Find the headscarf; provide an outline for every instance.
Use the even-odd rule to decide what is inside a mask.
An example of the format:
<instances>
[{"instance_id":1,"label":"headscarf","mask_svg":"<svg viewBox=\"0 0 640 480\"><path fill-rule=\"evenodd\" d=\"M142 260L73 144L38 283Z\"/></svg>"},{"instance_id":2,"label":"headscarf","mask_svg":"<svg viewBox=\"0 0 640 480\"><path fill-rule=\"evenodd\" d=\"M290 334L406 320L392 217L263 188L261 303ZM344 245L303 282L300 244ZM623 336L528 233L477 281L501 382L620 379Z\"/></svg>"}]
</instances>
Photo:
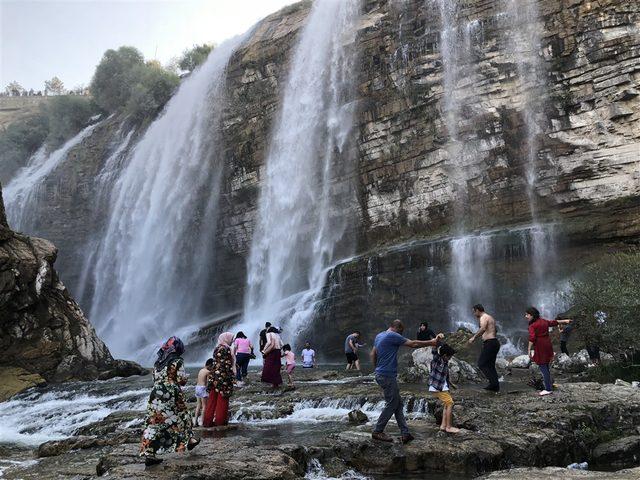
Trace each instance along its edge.
<instances>
[{"instance_id":1,"label":"headscarf","mask_svg":"<svg viewBox=\"0 0 640 480\"><path fill-rule=\"evenodd\" d=\"M180 357L184 351L184 345L180 338L172 336L160 348L157 353L158 357L154 365L156 371L162 371L171 361Z\"/></svg>"},{"instance_id":2,"label":"headscarf","mask_svg":"<svg viewBox=\"0 0 640 480\"><path fill-rule=\"evenodd\" d=\"M234 338L234 334L231 332L225 332L220 334L217 341L216 349L221 346L225 346L229 348L231 352L232 364L232 371L235 372L236 366L235 352L232 346ZM214 357L215 359L215 354Z\"/></svg>"}]
</instances>

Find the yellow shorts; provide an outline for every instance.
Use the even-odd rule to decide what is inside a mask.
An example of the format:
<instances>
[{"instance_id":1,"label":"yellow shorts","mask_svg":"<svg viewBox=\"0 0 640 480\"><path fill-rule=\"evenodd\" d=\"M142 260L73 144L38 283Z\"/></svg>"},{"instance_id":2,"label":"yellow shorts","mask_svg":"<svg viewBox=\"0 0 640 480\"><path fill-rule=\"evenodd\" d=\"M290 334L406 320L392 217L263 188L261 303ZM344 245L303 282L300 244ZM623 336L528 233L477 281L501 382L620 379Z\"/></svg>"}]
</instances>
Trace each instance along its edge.
<instances>
[{"instance_id":1,"label":"yellow shorts","mask_svg":"<svg viewBox=\"0 0 640 480\"><path fill-rule=\"evenodd\" d=\"M448 407L449 406L453 406L454 402L449 392L447 391L443 391L441 392L432 392L439 400L443 402L444 406Z\"/></svg>"}]
</instances>

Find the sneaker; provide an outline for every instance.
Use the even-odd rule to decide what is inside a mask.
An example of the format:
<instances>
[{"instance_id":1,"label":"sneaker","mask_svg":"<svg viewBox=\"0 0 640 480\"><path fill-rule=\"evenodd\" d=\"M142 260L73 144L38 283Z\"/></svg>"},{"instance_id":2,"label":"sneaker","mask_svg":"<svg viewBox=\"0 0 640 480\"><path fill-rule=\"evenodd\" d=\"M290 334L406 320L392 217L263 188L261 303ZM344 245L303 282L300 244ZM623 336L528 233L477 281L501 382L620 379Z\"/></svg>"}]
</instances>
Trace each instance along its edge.
<instances>
[{"instance_id":1,"label":"sneaker","mask_svg":"<svg viewBox=\"0 0 640 480\"><path fill-rule=\"evenodd\" d=\"M163 460L155 457L146 457L145 460L145 466L148 467L154 466L159 464L163 462Z\"/></svg>"},{"instance_id":2,"label":"sneaker","mask_svg":"<svg viewBox=\"0 0 640 480\"><path fill-rule=\"evenodd\" d=\"M189 441L187 445L187 449L190 451L194 449L200 442L201 441L200 438L198 438L192 437L190 441Z\"/></svg>"},{"instance_id":3,"label":"sneaker","mask_svg":"<svg viewBox=\"0 0 640 480\"><path fill-rule=\"evenodd\" d=\"M372 439L384 442L393 442L393 438L389 436L383 432L372 432Z\"/></svg>"},{"instance_id":4,"label":"sneaker","mask_svg":"<svg viewBox=\"0 0 640 480\"><path fill-rule=\"evenodd\" d=\"M544 396L552 394L553 392L545 390L543 390L539 392L539 396Z\"/></svg>"},{"instance_id":5,"label":"sneaker","mask_svg":"<svg viewBox=\"0 0 640 480\"><path fill-rule=\"evenodd\" d=\"M401 439L401 443L406 444L410 442L415 439L409 432L408 434L402 435Z\"/></svg>"}]
</instances>

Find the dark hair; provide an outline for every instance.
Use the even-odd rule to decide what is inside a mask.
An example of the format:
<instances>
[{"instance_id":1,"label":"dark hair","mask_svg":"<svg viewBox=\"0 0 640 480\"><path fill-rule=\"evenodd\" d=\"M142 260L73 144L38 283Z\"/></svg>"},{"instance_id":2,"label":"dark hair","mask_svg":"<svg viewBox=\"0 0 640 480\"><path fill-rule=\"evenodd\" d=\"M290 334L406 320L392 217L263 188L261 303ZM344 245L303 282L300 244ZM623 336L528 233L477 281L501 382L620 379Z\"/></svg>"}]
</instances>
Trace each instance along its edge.
<instances>
[{"instance_id":1,"label":"dark hair","mask_svg":"<svg viewBox=\"0 0 640 480\"><path fill-rule=\"evenodd\" d=\"M477 304L473 306L473 309L478 311L480 312L484 312L485 310L482 304Z\"/></svg>"},{"instance_id":2,"label":"dark hair","mask_svg":"<svg viewBox=\"0 0 640 480\"><path fill-rule=\"evenodd\" d=\"M528 307L525 312L528 314L530 314L533 318L532 320L534 321L540 318L540 312L534 307Z\"/></svg>"},{"instance_id":3,"label":"dark hair","mask_svg":"<svg viewBox=\"0 0 640 480\"><path fill-rule=\"evenodd\" d=\"M422 322L421 321L420 326L424 326L426 328L428 327L428 323L426 322Z\"/></svg>"},{"instance_id":4,"label":"dark hair","mask_svg":"<svg viewBox=\"0 0 640 480\"><path fill-rule=\"evenodd\" d=\"M247 338L245 334L241 331L240 331L236 334L236 338L246 339Z\"/></svg>"},{"instance_id":5,"label":"dark hair","mask_svg":"<svg viewBox=\"0 0 640 480\"><path fill-rule=\"evenodd\" d=\"M206 360L205 365L205 366L209 367L209 366L213 365L214 361L213 358L210 358Z\"/></svg>"},{"instance_id":6,"label":"dark hair","mask_svg":"<svg viewBox=\"0 0 640 480\"><path fill-rule=\"evenodd\" d=\"M282 350L285 351L291 351L291 347L290 344L286 344L282 346Z\"/></svg>"},{"instance_id":7,"label":"dark hair","mask_svg":"<svg viewBox=\"0 0 640 480\"><path fill-rule=\"evenodd\" d=\"M440 356L446 355L447 356L452 357L456 352L454 348L447 344L443 344L439 347L438 348L438 352Z\"/></svg>"},{"instance_id":8,"label":"dark hair","mask_svg":"<svg viewBox=\"0 0 640 480\"><path fill-rule=\"evenodd\" d=\"M270 322L266 322L265 324L265 328L269 328L271 325L271 323Z\"/></svg>"},{"instance_id":9,"label":"dark hair","mask_svg":"<svg viewBox=\"0 0 640 480\"><path fill-rule=\"evenodd\" d=\"M352 332L354 333L352 334L355 334L359 335L362 333L358 330L356 330Z\"/></svg>"},{"instance_id":10,"label":"dark hair","mask_svg":"<svg viewBox=\"0 0 640 480\"><path fill-rule=\"evenodd\" d=\"M280 331L277 328L273 326L269 326L267 330L267 333L278 333L279 335Z\"/></svg>"}]
</instances>

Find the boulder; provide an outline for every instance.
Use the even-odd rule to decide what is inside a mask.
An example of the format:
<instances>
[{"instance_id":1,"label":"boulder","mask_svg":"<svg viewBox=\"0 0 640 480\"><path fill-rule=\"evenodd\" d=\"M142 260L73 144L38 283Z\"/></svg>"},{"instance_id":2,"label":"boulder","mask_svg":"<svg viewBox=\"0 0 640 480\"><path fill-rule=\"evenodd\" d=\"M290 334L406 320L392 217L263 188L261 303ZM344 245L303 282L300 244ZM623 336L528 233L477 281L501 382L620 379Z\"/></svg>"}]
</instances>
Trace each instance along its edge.
<instances>
[{"instance_id":1,"label":"boulder","mask_svg":"<svg viewBox=\"0 0 640 480\"><path fill-rule=\"evenodd\" d=\"M521 368L519 369L529 368L531 364L531 360L529 356L527 355L519 355L512 359L509 365L512 368Z\"/></svg>"},{"instance_id":2,"label":"boulder","mask_svg":"<svg viewBox=\"0 0 640 480\"><path fill-rule=\"evenodd\" d=\"M502 357L500 357L496 359L496 364L495 362L496 369L501 370L508 370L510 367L509 362L506 358Z\"/></svg>"},{"instance_id":3,"label":"boulder","mask_svg":"<svg viewBox=\"0 0 640 480\"><path fill-rule=\"evenodd\" d=\"M479 480L542 480L561 479L565 480L582 479L605 480L627 480L640 478L640 468L612 472L594 471L587 471L555 467L548 467L544 468L516 468L507 470L497 471L481 477Z\"/></svg>"},{"instance_id":4,"label":"boulder","mask_svg":"<svg viewBox=\"0 0 640 480\"><path fill-rule=\"evenodd\" d=\"M359 410L353 410L348 413L348 417L349 423L356 424L364 424L368 422L369 420L368 416L365 413L358 409Z\"/></svg>"},{"instance_id":5,"label":"boulder","mask_svg":"<svg viewBox=\"0 0 640 480\"><path fill-rule=\"evenodd\" d=\"M472 381L476 382L481 381L481 376L477 369L463 360L453 357L449 362L449 366L450 378L453 383L468 381ZM430 371L430 364L433 357L432 352L432 347L416 349L412 352L413 361L415 369L427 378Z\"/></svg>"},{"instance_id":6,"label":"boulder","mask_svg":"<svg viewBox=\"0 0 640 480\"><path fill-rule=\"evenodd\" d=\"M634 435L616 439L599 445L593 450L593 463L601 467L616 468L616 469L640 466L640 435Z\"/></svg>"},{"instance_id":7,"label":"boulder","mask_svg":"<svg viewBox=\"0 0 640 480\"><path fill-rule=\"evenodd\" d=\"M110 363L110 369L99 374L98 379L101 380L105 380L116 377L126 377L138 375L144 376L150 373L149 369L142 366L135 362L121 359L117 359Z\"/></svg>"}]
</instances>

